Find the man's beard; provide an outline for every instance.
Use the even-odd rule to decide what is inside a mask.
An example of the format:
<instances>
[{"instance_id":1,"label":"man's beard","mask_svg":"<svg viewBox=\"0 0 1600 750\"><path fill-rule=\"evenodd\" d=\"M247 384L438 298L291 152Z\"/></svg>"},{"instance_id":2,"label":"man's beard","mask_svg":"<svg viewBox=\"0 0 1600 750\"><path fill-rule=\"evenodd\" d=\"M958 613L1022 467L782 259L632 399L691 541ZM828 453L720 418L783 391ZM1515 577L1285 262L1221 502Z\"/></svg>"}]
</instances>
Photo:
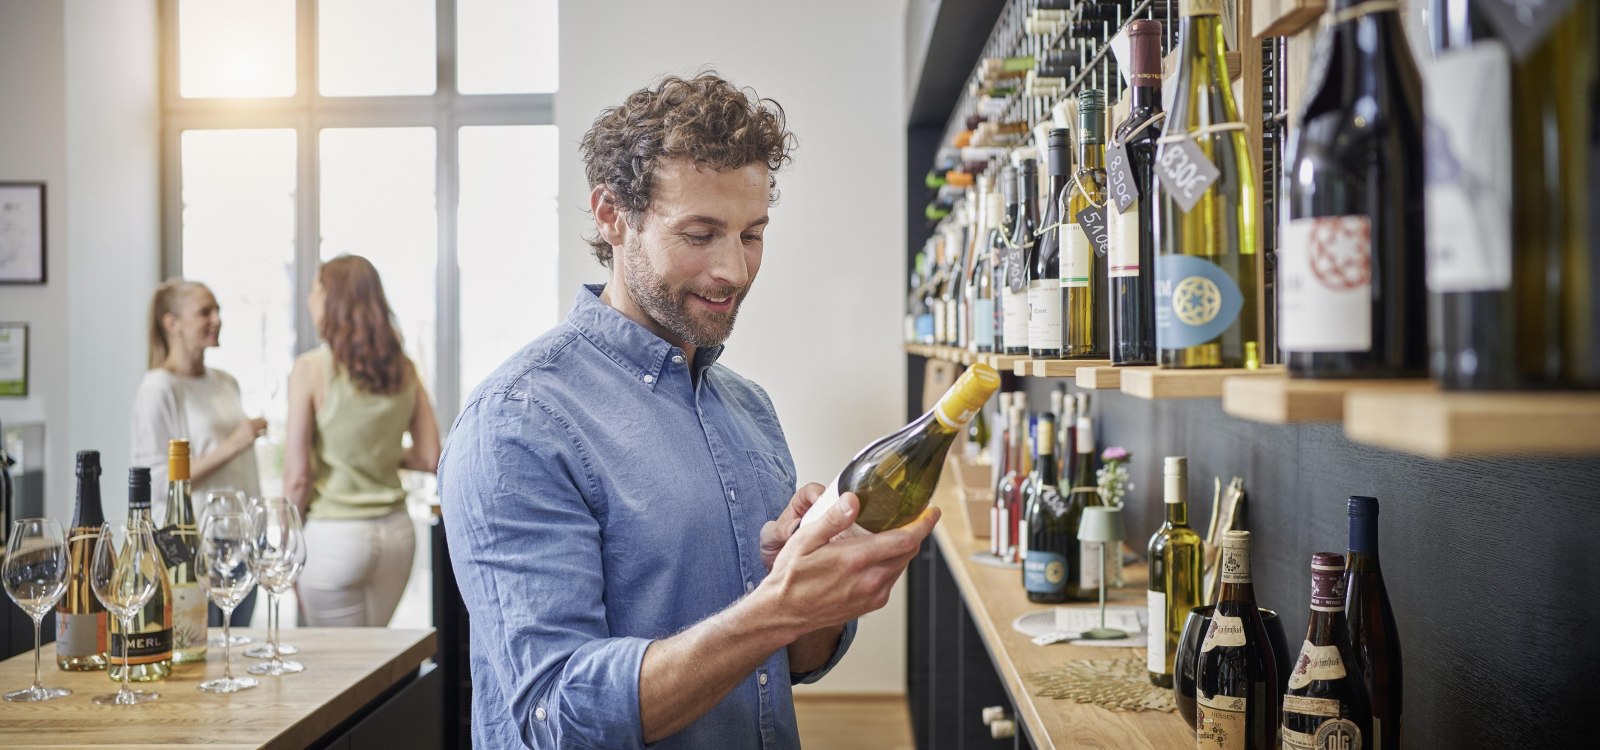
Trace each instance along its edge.
<instances>
[{"instance_id":1,"label":"man's beard","mask_svg":"<svg viewBox=\"0 0 1600 750\"><path fill-rule=\"evenodd\" d=\"M640 242L634 239L623 258L624 278L632 298L642 311L662 329L677 337L685 344L699 348L715 347L725 342L732 332L739 308L749 287L723 286L697 290L671 288L652 265ZM734 297L731 309L725 313L703 311L698 314L690 312L690 294L716 299Z\"/></svg>"}]
</instances>

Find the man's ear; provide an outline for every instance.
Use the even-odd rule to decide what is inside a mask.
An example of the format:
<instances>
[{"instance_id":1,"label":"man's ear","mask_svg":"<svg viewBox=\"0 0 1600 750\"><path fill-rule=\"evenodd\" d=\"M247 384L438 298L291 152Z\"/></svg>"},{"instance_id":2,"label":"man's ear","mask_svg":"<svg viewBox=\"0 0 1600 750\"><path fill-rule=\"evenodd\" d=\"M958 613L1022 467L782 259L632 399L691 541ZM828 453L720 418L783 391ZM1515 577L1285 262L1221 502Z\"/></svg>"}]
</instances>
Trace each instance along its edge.
<instances>
[{"instance_id":1,"label":"man's ear","mask_svg":"<svg viewBox=\"0 0 1600 750\"><path fill-rule=\"evenodd\" d=\"M611 200L609 191L603 184L592 189L590 199L590 206L599 238L615 247L621 247L626 245L629 228L626 223L623 211Z\"/></svg>"}]
</instances>

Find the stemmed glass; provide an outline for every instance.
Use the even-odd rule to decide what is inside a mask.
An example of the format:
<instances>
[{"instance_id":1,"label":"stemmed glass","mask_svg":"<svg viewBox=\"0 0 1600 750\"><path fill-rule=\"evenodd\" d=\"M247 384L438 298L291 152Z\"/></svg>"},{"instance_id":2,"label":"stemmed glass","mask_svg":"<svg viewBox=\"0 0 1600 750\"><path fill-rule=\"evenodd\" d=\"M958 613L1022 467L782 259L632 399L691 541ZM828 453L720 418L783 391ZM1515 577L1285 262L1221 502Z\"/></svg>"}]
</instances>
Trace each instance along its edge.
<instances>
[{"instance_id":1,"label":"stemmed glass","mask_svg":"<svg viewBox=\"0 0 1600 750\"><path fill-rule=\"evenodd\" d=\"M37 702L70 695L72 690L64 688L45 688L40 679L41 624L44 615L54 607L65 592L68 567L68 551L62 527L51 518L25 518L13 522L3 567L3 584L7 593L33 620L35 635L34 681L30 687L4 694L5 700L15 702Z\"/></svg>"},{"instance_id":2,"label":"stemmed glass","mask_svg":"<svg viewBox=\"0 0 1600 750\"><path fill-rule=\"evenodd\" d=\"M244 491L225 488L210 489L204 493L201 505L197 512L197 524L203 525L208 516L218 512L245 514L251 509ZM230 636L216 635L209 638L207 642L208 647L219 648L244 645L252 642L252 638L246 635ZM229 643L222 642L224 637L229 638Z\"/></svg>"},{"instance_id":3,"label":"stemmed glass","mask_svg":"<svg viewBox=\"0 0 1600 750\"><path fill-rule=\"evenodd\" d=\"M295 570L293 578L274 595L266 581L261 581L263 587L269 591L268 630L271 643L260 643L244 651L245 656L260 659L271 659L298 654L301 650L295 645L283 643L281 635L281 615L278 611L276 603L278 597L290 591L305 562L305 551L302 543L299 557L300 567ZM267 505L278 502L288 503L286 499L281 497L264 498L254 497L249 500L250 515L253 523L260 524ZM296 507L297 528L300 538L303 543L303 522ZM259 666L252 667L252 673L261 674L255 671ZM296 669L285 670L290 672L301 671ZM258 538L261 528L257 526ZM289 665L296 662L284 662Z\"/></svg>"},{"instance_id":4,"label":"stemmed glass","mask_svg":"<svg viewBox=\"0 0 1600 750\"><path fill-rule=\"evenodd\" d=\"M298 508L282 498L267 498L254 504L252 510L255 541L251 562L262 588L267 591L269 611L268 639L265 648L268 661L250 666L247 672L259 675L278 675L302 672L305 667L299 662L282 660L278 645L280 629L278 625L278 597L291 589L303 568L306 558L305 541ZM257 649L251 649L246 655L253 655Z\"/></svg>"},{"instance_id":5,"label":"stemmed glass","mask_svg":"<svg viewBox=\"0 0 1600 750\"><path fill-rule=\"evenodd\" d=\"M128 679L130 671L128 646L131 639L132 620L157 592L166 570L149 525L143 522L130 526L127 521L113 521L103 524L96 541L90 568L91 588L104 607L121 621L123 652L122 680L118 693L95 696L92 701L98 705L133 705L158 699L159 692L128 689Z\"/></svg>"},{"instance_id":6,"label":"stemmed glass","mask_svg":"<svg viewBox=\"0 0 1600 750\"><path fill-rule=\"evenodd\" d=\"M249 563L255 542L249 518L246 514L215 511L202 523L197 559L200 583L206 594L224 612L224 673L222 677L202 682L197 688L203 692L231 693L257 686L260 682L250 677L235 678L231 670L230 637L230 620L233 609L242 601L256 583L256 577Z\"/></svg>"}]
</instances>

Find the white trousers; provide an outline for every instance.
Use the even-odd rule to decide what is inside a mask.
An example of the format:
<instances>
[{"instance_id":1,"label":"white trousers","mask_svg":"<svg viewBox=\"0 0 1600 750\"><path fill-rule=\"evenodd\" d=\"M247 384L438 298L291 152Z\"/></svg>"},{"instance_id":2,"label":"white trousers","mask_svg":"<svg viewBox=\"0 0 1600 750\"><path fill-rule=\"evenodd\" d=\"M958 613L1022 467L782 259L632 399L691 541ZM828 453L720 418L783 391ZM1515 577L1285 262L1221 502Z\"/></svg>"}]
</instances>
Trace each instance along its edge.
<instances>
[{"instance_id":1,"label":"white trousers","mask_svg":"<svg viewBox=\"0 0 1600 750\"><path fill-rule=\"evenodd\" d=\"M297 588L307 624L313 627L338 627L387 626L405 589L411 573L415 549L415 534L409 514L402 508L380 518L346 520L308 519L304 532L308 555Z\"/></svg>"}]
</instances>

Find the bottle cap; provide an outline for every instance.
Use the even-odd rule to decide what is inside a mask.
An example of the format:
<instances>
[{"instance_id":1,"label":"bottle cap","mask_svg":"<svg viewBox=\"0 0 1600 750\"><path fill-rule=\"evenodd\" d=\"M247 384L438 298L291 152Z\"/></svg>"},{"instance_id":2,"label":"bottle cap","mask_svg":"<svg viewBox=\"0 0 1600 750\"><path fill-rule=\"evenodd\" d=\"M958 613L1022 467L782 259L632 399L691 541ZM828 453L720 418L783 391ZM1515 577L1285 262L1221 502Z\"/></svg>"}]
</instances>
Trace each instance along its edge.
<instances>
[{"instance_id":1,"label":"bottle cap","mask_svg":"<svg viewBox=\"0 0 1600 750\"><path fill-rule=\"evenodd\" d=\"M1229 530L1224 533L1223 547L1227 548L1244 549L1249 549L1251 542L1251 535L1249 531L1237 530Z\"/></svg>"},{"instance_id":2,"label":"bottle cap","mask_svg":"<svg viewBox=\"0 0 1600 750\"><path fill-rule=\"evenodd\" d=\"M1000 375L992 367L979 363L969 367L946 394L940 400L935 409L935 417L948 427L954 429L968 422L999 388L1001 383Z\"/></svg>"},{"instance_id":3,"label":"bottle cap","mask_svg":"<svg viewBox=\"0 0 1600 750\"><path fill-rule=\"evenodd\" d=\"M128 485L129 489L129 509L149 509L151 502L151 470L147 467L131 467L129 471Z\"/></svg>"},{"instance_id":4,"label":"bottle cap","mask_svg":"<svg viewBox=\"0 0 1600 750\"><path fill-rule=\"evenodd\" d=\"M76 453L76 466L75 475L81 478L97 478L101 475L100 454L97 450L83 450Z\"/></svg>"},{"instance_id":5,"label":"bottle cap","mask_svg":"<svg viewBox=\"0 0 1600 750\"><path fill-rule=\"evenodd\" d=\"M1312 595L1311 606L1314 611L1340 611L1343 606L1344 595L1343 576L1345 565L1344 555L1330 552L1318 552L1313 554L1311 563L1312 573Z\"/></svg>"},{"instance_id":6,"label":"bottle cap","mask_svg":"<svg viewBox=\"0 0 1600 750\"><path fill-rule=\"evenodd\" d=\"M1378 498L1365 496L1350 496L1348 502L1348 514L1351 516L1377 516L1379 512Z\"/></svg>"},{"instance_id":7,"label":"bottle cap","mask_svg":"<svg viewBox=\"0 0 1600 750\"><path fill-rule=\"evenodd\" d=\"M190 479L190 442L185 439L173 439L169 441L168 460L168 481L184 481Z\"/></svg>"}]
</instances>

